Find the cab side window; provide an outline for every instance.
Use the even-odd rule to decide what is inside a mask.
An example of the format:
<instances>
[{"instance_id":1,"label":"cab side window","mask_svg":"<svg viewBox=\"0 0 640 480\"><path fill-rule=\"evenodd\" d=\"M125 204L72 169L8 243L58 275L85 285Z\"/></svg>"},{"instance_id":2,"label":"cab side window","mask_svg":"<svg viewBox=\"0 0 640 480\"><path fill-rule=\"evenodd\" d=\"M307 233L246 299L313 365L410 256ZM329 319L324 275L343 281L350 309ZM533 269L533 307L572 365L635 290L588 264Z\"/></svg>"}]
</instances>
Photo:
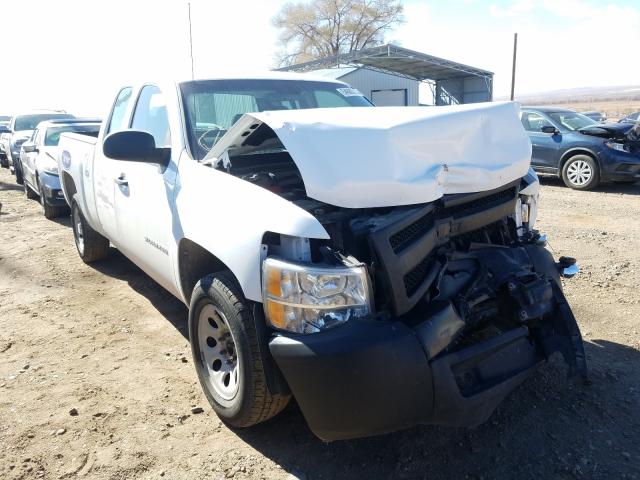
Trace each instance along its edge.
<instances>
[{"instance_id":1,"label":"cab side window","mask_svg":"<svg viewBox=\"0 0 640 480\"><path fill-rule=\"evenodd\" d=\"M126 121L125 116L132 93L132 87L124 87L119 93L115 101L108 125L107 124L106 134L126 129Z\"/></svg>"},{"instance_id":2,"label":"cab side window","mask_svg":"<svg viewBox=\"0 0 640 480\"><path fill-rule=\"evenodd\" d=\"M542 126L554 126L546 118L539 114L534 112L523 112L521 117L521 121L525 130L533 132L541 132Z\"/></svg>"},{"instance_id":3,"label":"cab side window","mask_svg":"<svg viewBox=\"0 0 640 480\"><path fill-rule=\"evenodd\" d=\"M156 147L171 147L171 139L166 104L164 96L158 87L150 85L143 87L138 98L131 125L131 129L145 131L151 134L154 138Z\"/></svg>"}]
</instances>

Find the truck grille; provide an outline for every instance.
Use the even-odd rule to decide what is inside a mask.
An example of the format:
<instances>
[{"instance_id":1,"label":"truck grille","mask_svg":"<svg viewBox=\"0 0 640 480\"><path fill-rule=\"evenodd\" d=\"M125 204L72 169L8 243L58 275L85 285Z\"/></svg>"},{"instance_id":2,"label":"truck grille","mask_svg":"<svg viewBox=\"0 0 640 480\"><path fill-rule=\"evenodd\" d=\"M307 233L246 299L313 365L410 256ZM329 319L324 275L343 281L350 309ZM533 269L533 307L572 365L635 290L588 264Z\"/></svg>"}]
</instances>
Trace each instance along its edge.
<instances>
[{"instance_id":1,"label":"truck grille","mask_svg":"<svg viewBox=\"0 0 640 480\"><path fill-rule=\"evenodd\" d=\"M446 243L453 237L477 230L498 221L514 212L518 191L519 180L494 191L460 195L447 195L438 201L406 211L406 215L388 224L380 226L370 234L371 243L379 260L385 285L389 292L396 316L401 315L409 311L420 299L432 284L439 270L439 264L432 254L435 248Z\"/></svg>"}]
</instances>

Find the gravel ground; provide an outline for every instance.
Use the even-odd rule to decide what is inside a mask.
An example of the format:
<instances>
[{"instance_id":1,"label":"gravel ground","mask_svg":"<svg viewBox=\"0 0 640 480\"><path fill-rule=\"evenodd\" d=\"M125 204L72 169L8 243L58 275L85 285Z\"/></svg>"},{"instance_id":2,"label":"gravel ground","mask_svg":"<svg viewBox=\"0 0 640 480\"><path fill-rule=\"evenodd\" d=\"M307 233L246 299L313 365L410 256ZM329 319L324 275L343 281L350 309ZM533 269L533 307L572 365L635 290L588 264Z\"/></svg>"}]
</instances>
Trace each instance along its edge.
<instances>
[{"instance_id":1,"label":"gravel ground","mask_svg":"<svg viewBox=\"0 0 640 480\"><path fill-rule=\"evenodd\" d=\"M222 424L208 406L198 384L186 337L187 310L114 249L109 259L92 267L83 264L76 253L68 218L48 222L36 201L29 201L5 168L0 171L0 382L0 478L183 479L251 478L284 479L398 478L402 479L503 478L534 479L640 479L640 295L640 186L605 186L595 192L574 192L549 179L544 182L539 227L548 233L554 254L577 256L583 272L564 286L584 334L592 382L590 386L567 382L565 365L555 358L508 398L486 424L473 429L415 428L394 434L353 441L324 444L309 431L298 409L293 405L275 419L248 431L231 431Z\"/></svg>"}]
</instances>

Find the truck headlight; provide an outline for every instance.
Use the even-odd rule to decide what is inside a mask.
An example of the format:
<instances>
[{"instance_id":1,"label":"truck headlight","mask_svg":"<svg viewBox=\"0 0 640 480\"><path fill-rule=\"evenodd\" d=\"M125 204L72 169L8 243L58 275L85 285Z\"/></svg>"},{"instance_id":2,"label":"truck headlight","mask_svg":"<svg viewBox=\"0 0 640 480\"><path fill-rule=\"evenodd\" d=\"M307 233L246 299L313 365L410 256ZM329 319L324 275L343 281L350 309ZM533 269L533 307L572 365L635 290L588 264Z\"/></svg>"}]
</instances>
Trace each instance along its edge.
<instances>
[{"instance_id":1,"label":"truck headlight","mask_svg":"<svg viewBox=\"0 0 640 480\"><path fill-rule=\"evenodd\" d=\"M269 324L277 329L301 333L314 333L343 324L351 318L367 316L371 311L369 278L365 266L343 267L321 267L308 264L297 264L270 257L264 260L262 268L262 292L265 315Z\"/></svg>"},{"instance_id":2,"label":"truck headlight","mask_svg":"<svg viewBox=\"0 0 640 480\"><path fill-rule=\"evenodd\" d=\"M527 174L522 179L519 200L517 203L515 215L519 234L523 234L522 227L529 231L533 229L537 218L538 210L540 186L539 180L534 170L530 168Z\"/></svg>"}]
</instances>

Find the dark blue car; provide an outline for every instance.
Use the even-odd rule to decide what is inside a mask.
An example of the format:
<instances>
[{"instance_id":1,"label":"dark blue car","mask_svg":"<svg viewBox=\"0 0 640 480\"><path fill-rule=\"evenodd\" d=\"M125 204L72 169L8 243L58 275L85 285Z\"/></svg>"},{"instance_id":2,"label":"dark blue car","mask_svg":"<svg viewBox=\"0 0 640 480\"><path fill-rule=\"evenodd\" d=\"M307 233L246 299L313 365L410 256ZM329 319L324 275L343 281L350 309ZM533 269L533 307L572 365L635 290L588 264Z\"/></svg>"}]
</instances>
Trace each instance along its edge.
<instances>
[{"instance_id":1,"label":"dark blue car","mask_svg":"<svg viewBox=\"0 0 640 480\"><path fill-rule=\"evenodd\" d=\"M635 125L626 123L608 124L601 124L586 116L571 110L551 107L522 107L521 121L532 142L532 166L537 172L556 175L562 179L566 185L574 189L585 190L594 188L601 182L616 182L633 183L640 180L640 144L629 134Z\"/></svg>"}]
</instances>

